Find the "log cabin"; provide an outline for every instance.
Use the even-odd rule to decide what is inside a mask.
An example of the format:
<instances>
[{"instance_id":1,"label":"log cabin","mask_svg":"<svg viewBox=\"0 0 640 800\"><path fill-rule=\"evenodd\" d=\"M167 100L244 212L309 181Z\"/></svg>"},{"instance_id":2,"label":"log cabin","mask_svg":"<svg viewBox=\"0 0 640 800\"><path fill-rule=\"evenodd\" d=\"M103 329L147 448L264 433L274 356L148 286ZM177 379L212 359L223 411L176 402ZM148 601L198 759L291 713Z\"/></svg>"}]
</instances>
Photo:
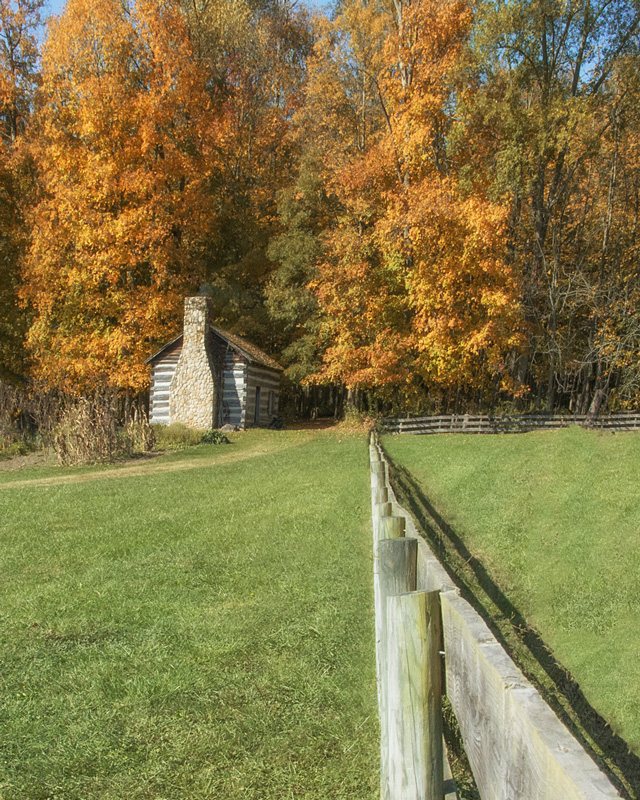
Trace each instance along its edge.
<instances>
[{"instance_id":1,"label":"log cabin","mask_svg":"<svg viewBox=\"0 0 640 800\"><path fill-rule=\"evenodd\" d=\"M279 412L280 386L283 369L275 360L247 340L213 325L211 301L208 297L190 297L185 299L183 332L147 359L151 369L150 410L150 423L169 424L179 422L191 427L205 430L230 424L240 428L268 425Z\"/></svg>"}]
</instances>

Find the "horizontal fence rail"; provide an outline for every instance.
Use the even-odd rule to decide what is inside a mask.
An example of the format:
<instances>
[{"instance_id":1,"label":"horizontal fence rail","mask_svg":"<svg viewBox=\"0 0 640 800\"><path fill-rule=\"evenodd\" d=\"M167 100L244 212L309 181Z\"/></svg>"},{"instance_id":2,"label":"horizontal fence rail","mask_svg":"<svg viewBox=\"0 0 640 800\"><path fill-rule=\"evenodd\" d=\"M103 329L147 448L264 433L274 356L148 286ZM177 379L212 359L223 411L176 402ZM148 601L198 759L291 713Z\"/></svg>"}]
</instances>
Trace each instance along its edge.
<instances>
[{"instance_id":1,"label":"horizontal fence rail","mask_svg":"<svg viewBox=\"0 0 640 800\"><path fill-rule=\"evenodd\" d=\"M386 433L403 433L419 435L458 432L482 434L515 433L544 429L558 429L576 425L587 428L601 430L633 431L640 430L640 413L619 413L595 418L588 415L545 415L541 414L521 415L446 415L383 419L382 431Z\"/></svg>"},{"instance_id":2,"label":"horizontal fence rail","mask_svg":"<svg viewBox=\"0 0 640 800\"><path fill-rule=\"evenodd\" d=\"M381 733L381 799L391 800L454 800L457 796L441 744L441 708L434 700L439 694L440 680L456 717L481 800L621 800L621 795L542 699L495 638L485 622L463 597L418 531L409 513L399 504L389 477L387 460L374 435L370 446L372 507L374 538L374 585L376 616L376 652ZM405 604L413 603L421 610L411 621Z\"/></svg>"}]
</instances>

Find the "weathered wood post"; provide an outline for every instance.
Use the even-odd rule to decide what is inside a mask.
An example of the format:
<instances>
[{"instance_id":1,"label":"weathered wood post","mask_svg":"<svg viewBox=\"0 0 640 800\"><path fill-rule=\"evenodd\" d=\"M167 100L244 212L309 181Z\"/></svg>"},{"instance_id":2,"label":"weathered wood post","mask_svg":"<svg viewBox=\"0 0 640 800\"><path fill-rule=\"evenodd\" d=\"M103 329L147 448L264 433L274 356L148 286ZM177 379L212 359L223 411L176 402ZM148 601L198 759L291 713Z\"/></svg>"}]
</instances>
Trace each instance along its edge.
<instances>
[{"instance_id":1,"label":"weathered wood post","mask_svg":"<svg viewBox=\"0 0 640 800\"><path fill-rule=\"evenodd\" d=\"M388 596L410 592L416 589L418 543L415 538L401 538L383 539L378 541L379 575L379 587L380 609L376 617L376 642L379 682L379 714L381 733L381 800L390 800L389 759L389 733L388 729L389 689L387 657L387 628L385 611Z\"/></svg>"},{"instance_id":2,"label":"weathered wood post","mask_svg":"<svg viewBox=\"0 0 640 800\"><path fill-rule=\"evenodd\" d=\"M385 606L381 599L379 575L380 571L379 552L378 544L381 538L389 538L381 535L381 525L384 520L391 518L392 505L388 502L375 504L373 515L373 562L374 584L374 606L376 633L376 657L378 681L379 705L381 688L380 679L381 673L380 652L379 643L381 639L379 628L383 627L385 623ZM374 492L388 491L384 490L372 490ZM404 528L402 533L397 535L404 535ZM395 531L399 530L397 525Z\"/></svg>"},{"instance_id":3,"label":"weathered wood post","mask_svg":"<svg viewBox=\"0 0 640 800\"><path fill-rule=\"evenodd\" d=\"M372 489L372 499L374 507L379 504L388 502L389 495L387 487L378 488Z\"/></svg>"},{"instance_id":4,"label":"weathered wood post","mask_svg":"<svg viewBox=\"0 0 640 800\"><path fill-rule=\"evenodd\" d=\"M391 516L389 508L389 515L377 516L377 528L374 532L374 593L375 615L376 645L376 657L378 684L378 696L379 716L381 728L381 749L383 756L386 749L386 688L385 684L387 675L385 646L386 640L386 594L383 598L381 583L380 545L388 540L394 541L405 537L405 518ZM385 771L385 761L384 756L381 760L381 792L383 800L388 800L388 776ZM414 585L406 588L406 592L415 589Z\"/></svg>"},{"instance_id":5,"label":"weathered wood post","mask_svg":"<svg viewBox=\"0 0 640 800\"><path fill-rule=\"evenodd\" d=\"M406 520L404 516L385 516L379 518L378 540L387 539L391 539L405 536Z\"/></svg>"},{"instance_id":6,"label":"weathered wood post","mask_svg":"<svg viewBox=\"0 0 640 800\"><path fill-rule=\"evenodd\" d=\"M378 461L376 462L371 462L371 490L377 489L386 488L386 482L385 465L383 461Z\"/></svg>"},{"instance_id":7,"label":"weathered wood post","mask_svg":"<svg viewBox=\"0 0 640 800\"><path fill-rule=\"evenodd\" d=\"M379 534L380 530L380 522L382 518L386 518L392 516L392 504L389 502L382 502L374 504L373 525L374 542L381 538ZM376 492L381 490L375 490Z\"/></svg>"},{"instance_id":8,"label":"weathered wood post","mask_svg":"<svg viewBox=\"0 0 640 800\"><path fill-rule=\"evenodd\" d=\"M380 605L378 566L378 554L377 543L379 536L379 519L383 516L389 516L391 512L391 506L388 502L388 490L386 485L385 466L382 460L374 458L374 452L379 455L376 447L372 444L370 448L371 494L372 527L373 531L373 558L374 592L375 622L377 627L380 614L385 610ZM380 674L379 655L378 649L376 646L376 654L378 681L378 693L380 701L380 685L379 678ZM376 641L378 636L376 630Z\"/></svg>"},{"instance_id":9,"label":"weathered wood post","mask_svg":"<svg viewBox=\"0 0 640 800\"><path fill-rule=\"evenodd\" d=\"M392 515L392 505L389 501L375 504L374 521L374 541L377 541L380 537L379 533L380 527L380 521L382 518L386 518Z\"/></svg>"},{"instance_id":10,"label":"weathered wood post","mask_svg":"<svg viewBox=\"0 0 640 800\"><path fill-rule=\"evenodd\" d=\"M413 592L388 597L387 608L388 732L389 800L443 800L443 764L441 698L441 669L439 651L441 636L441 620L439 592Z\"/></svg>"},{"instance_id":11,"label":"weathered wood post","mask_svg":"<svg viewBox=\"0 0 640 800\"><path fill-rule=\"evenodd\" d=\"M385 465L383 461L371 462L371 463L371 508L374 527L374 535L375 537L376 519L376 506L378 502L388 502L388 491L386 486ZM387 498L382 501L378 500L376 492L383 489L387 492Z\"/></svg>"},{"instance_id":12,"label":"weathered wood post","mask_svg":"<svg viewBox=\"0 0 640 800\"><path fill-rule=\"evenodd\" d=\"M416 584L418 543L416 538L401 537L392 539L383 539L378 541L380 586L381 594L385 602L391 595L404 594L414 592Z\"/></svg>"},{"instance_id":13,"label":"weathered wood post","mask_svg":"<svg viewBox=\"0 0 640 800\"><path fill-rule=\"evenodd\" d=\"M386 623L386 608L382 599L380 588L380 552L379 545L382 540L395 539L405 536L405 518L391 516L391 503L378 504L379 514L374 519L374 536L373 557L375 621L376 629L376 645L378 672L379 680L382 673L379 647L383 637L382 632Z\"/></svg>"},{"instance_id":14,"label":"weathered wood post","mask_svg":"<svg viewBox=\"0 0 640 800\"><path fill-rule=\"evenodd\" d=\"M379 577L380 573L380 564L379 543L383 540L404 537L406 521L404 517L391 516L391 503L377 505L378 514L374 515L374 536L373 559L374 585L374 597L377 652L378 676L382 676L379 649L379 644L382 639L382 630L386 623L386 608L381 598Z\"/></svg>"}]
</instances>

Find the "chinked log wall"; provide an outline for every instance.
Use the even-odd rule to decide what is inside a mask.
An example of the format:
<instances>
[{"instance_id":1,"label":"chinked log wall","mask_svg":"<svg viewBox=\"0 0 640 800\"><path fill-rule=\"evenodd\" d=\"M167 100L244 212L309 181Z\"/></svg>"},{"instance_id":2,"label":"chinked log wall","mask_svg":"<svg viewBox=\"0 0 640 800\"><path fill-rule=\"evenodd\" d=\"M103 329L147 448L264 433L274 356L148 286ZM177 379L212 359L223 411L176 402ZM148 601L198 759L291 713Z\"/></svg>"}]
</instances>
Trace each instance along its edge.
<instances>
[{"instance_id":1,"label":"chinked log wall","mask_svg":"<svg viewBox=\"0 0 640 800\"><path fill-rule=\"evenodd\" d=\"M439 709L434 702L440 683L440 634L444 642L443 684L460 727L466 751L482 800L620 800L619 794L511 660L477 612L459 594L458 589L419 534L410 516L398 503L388 476L388 464L374 439L370 449L374 551L374 572L378 682L381 730L381 797L385 800L440 800L452 790L443 784ZM392 547L404 539L409 547Z\"/></svg>"},{"instance_id":2,"label":"chinked log wall","mask_svg":"<svg viewBox=\"0 0 640 800\"><path fill-rule=\"evenodd\" d=\"M383 431L389 433L403 433L420 435L457 432L483 434L518 433L542 429L558 429L576 425L587 428L600 430L629 431L640 430L640 414L617 414L595 418L583 415L447 415L404 418L391 418L383 420Z\"/></svg>"}]
</instances>

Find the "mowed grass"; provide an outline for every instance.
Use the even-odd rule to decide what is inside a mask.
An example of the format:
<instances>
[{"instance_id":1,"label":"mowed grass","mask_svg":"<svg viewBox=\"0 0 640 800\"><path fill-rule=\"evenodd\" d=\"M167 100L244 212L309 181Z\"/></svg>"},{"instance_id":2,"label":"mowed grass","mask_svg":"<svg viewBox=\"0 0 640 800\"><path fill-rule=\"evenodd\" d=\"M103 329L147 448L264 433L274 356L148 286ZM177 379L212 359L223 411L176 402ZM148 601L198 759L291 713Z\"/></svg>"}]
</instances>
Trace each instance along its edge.
<instances>
[{"instance_id":1,"label":"mowed grass","mask_svg":"<svg viewBox=\"0 0 640 800\"><path fill-rule=\"evenodd\" d=\"M0 799L42 800L252 798L373 798L378 792L378 754L366 438L328 433L254 431L236 435L231 446L208 446L130 466L0 473ZM68 474L79 480L73 484L50 483Z\"/></svg>"},{"instance_id":2,"label":"mowed grass","mask_svg":"<svg viewBox=\"0 0 640 800\"><path fill-rule=\"evenodd\" d=\"M424 494L475 555L529 623L536 627L559 661L575 676L589 702L609 721L614 731L640 754L640 433L612 434L573 429L504 436L445 435L384 437L384 445L393 460L407 468L424 488Z\"/></svg>"}]
</instances>

